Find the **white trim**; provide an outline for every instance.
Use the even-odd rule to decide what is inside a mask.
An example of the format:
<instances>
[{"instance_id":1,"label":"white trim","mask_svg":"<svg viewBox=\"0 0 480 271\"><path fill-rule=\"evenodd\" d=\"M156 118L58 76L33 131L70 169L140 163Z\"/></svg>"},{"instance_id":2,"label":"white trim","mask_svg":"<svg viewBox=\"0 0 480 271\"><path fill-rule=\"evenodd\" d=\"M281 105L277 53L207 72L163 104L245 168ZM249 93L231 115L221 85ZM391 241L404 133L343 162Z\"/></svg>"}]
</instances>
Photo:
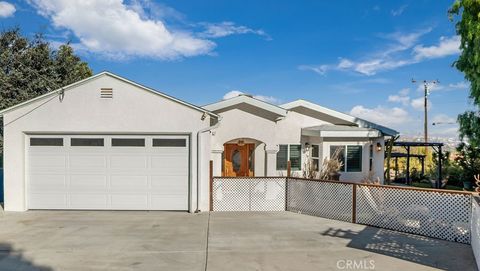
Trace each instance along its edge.
<instances>
[{"instance_id":1,"label":"white trim","mask_svg":"<svg viewBox=\"0 0 480 271\"><path fill-rule=\"evenodd\" d=\"M333 143L335 144L329 144L328 147L328 159L331 159L331 155L332 155L331 151L331 147L335 147L342 146L344 147L344 170L338 172L351 173L362 173L364 165L363 162L364 148L364 144L351 143L347 143L341 144ZM347 168L348 147L348 146L357 146L361 147L361 153L360 162L361 164L360 171L348 171Z\"/></svg>"},{"instance_id":2,"label":"white trim","mask_svg":"<svg viewBox=\"0 0 480 271\"><path fill-rule=\"evenodd\" d=\"M383 134L391 136L398 135L399 132L390 128L367 121L363 119L359 118L327 108L311 102L301 99L294 101L279 106L281 107L290 110L294 108L300 107L304 107L311 110L326 114L331 116L351 123L359 127L376 129L382 132Z\"/></svg>"},{"instance_id":3,"label":"white trim","mask_svg":"<svg viewBox=\"0 0 480 271\"><path fill-rule=\"evenodd\" d=\"M218 117L218 115L207 110L184 101L178 99L140 84L129 80L120 76L114 74L107 71L102 72L97 74L66 86L34 98L13 106L0 111L0 116L7 112L11 111L29 104L36 101L41 100L50 96L57 94L61 91L66 91L86 83L87 82L106 75L122 81L165 98L169 99L173 101L207 114L212 115L210 116Z\"/></svg>"},{"instance_id":4,"label":"white trim","mask_svg":"<svg viewBox=\"0 0 480 271\"><path fill-rule=\"evenodd\" d=\"M302 128L302 135L307 136L316 136L326 138L332 137L335 138L376 138L381 137L381 132L377 130L367 131L321 131L303 130Z\"/></svg>"},{"instance_id":5,"label":"white trim","mask_svg":"<svg viewBox=\"0 0 480 271\"><path fill-rule=\"evenodd\" d=\"M345 121L350 122L353 124L356 124L356 118L352 116L333 110L319 105L302 99L301 99L281 105L280 106L285 109L290 110L297 107L303 107L322 113L326 114Z\"/></svg>"},{"instance_id":6,"label":"white trim","mask_svg":"<svg viewBox=\"0 0 480 271\"><path fill-rule=\"evenodd\" d=\"M288 111L278 106L256 99L246 95L240 95L233 98L221 101L211 104L203 106L204 109L215 112L216 111L243 103L245 103L276 114L282 117L285 117Z\"/></svg>"}]
</instances>

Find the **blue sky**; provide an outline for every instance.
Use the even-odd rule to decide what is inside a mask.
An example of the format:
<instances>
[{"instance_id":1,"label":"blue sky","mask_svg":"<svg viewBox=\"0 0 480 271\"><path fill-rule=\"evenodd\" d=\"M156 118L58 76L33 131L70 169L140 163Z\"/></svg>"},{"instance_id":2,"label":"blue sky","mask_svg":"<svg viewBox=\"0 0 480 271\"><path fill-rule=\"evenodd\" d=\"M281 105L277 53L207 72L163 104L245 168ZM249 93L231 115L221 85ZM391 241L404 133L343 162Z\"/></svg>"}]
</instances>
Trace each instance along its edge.
<instances>
[{"instance_id":1,"label":"blue sky","mask_svg":"<svg viewBox=\"0 0 480 271\"><path fill-rule=\"evenodd\" d=\"M40 32L55 45L70 41L84 60L97 72L108 70L181 99L200 105L210 103L240 92L252 94L273 103L282 103L301 98L347 113L392 127L407 135L421 135L423 131L422 91L418 84L413 84L410 80L440 80L440 84L433 87L430 96L430 129L434 136L456 136L456 125L448 124L432 126L433 121L448 123L454 122L458 114L472 107L468 99L468 83L463 80L463 75L451 66L458 55L458 38L455 34L454 25L448 18L447 11L452 1L429 0L406 1L248 1L182 1L114 0L96 1L42 0L16 1L0 1L0 24L3 29L19 25L26 36Z\"/></svg>"}]
</instances>

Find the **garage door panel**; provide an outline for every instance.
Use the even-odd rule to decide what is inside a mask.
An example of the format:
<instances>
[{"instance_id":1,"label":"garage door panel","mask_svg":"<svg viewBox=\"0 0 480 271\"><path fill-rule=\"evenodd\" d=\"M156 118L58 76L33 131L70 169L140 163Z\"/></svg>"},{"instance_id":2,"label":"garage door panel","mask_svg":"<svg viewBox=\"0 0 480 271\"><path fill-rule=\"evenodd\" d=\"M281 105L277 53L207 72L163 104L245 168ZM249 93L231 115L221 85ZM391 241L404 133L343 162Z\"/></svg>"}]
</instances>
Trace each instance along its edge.
<instances>
[{"instance_id":1,"label":"garage door panel","mask_svg":"<svg viewBox=\"0 0 480 271\"><path fill-rule=\"evenodd\" d=\"M32 155L29 160L29 167L32 169L58 168L63 169L66 167L66 159L65 155L61 154L54 155L50 154L38 154L36 155Z\"/></svg>"},{"instance_id":2,"label":"garage door panel","mask_svg":"<svg viewBox=\"0 0 480 271\"><path fill-rule=\"evenodd\" d=\"M188 159L185 158L185 156L155 156L151 157L151 166L152 170L164 172L168 175L168 172L181 172L185 170L187 168L188 164Z\"/></svg>"},{"instance_id":3,"label":"garage door panel","mask_svg":"<svg viewBox=\"0 0 480 271\"><path fill-rule=\"evenodd\" d=\"M111 190L112 191L116 192L121 191L142 191L147 192L149 188L148 183L148 177L146 176L111 176L110 180Z\"/></svg>"},{"instance_id":4,"label":"garage door panel","mask_svg":"<svg viewBox=\"0 0 480 271\"><path fill-rule=\"evenodd\" d=\"M71 191L77 191L79 190L89 192L94 191L98 191L107 192L107 177L104 175L98 175L85 174L81 175L70 175L70 180L69 187Z\"/></svg>"},{"instance_id":5,"label":"garage door panel","mask_svg":"<svg viewBox=\"0 0 480 271\"><path fill-rule=\"evenodd\" d=\"M160 195L166 195L170 194L175 195L185 195L188 191L188 186L185 186L184 183L186 176L151 176L151 192Z\"/></svg>"},{"instance_id":6,"label":"garage door panel","mask_svg":"<svg viewBox=\"0 0 480 271\"><path fill-rule=\"evenodd\" d=\"M70 194L70 203L69 207L73 209L107 209L108 207L108 196L105 194L80 193L79 193L74 193Z\"/></svg>"},{"instance_id":7,"label":"garage door panel","mask_svg":"<svg viewBox=\"0 0 480 271\"><path fill-rule=\"evenodd\" d=\"M28 190L34 193L38 192L61 191L66 191L66 179L65 175L61 174L53 175L55 174L36 174L34 175L30 175L29 178L30 182L29 183Z\"/></svg>"},{"instance_id":8,"label":"garage door panel","mask_svg":"<svg viewBox=\"0 0 480 271\"><path fill-rule=\"evenodd\" d=\"M188 136L165 136L165 140L157 140L163 136L127 136L91 135L87 136L77 135L63 136L59 135L53 136L45 135L44 138L63 138L64 145L50 146L38 146L38 144L54 144L47 140L42 142L36 141L37 146L29 146L27 150L28 154L27 162L28 170L28 208L33 209L96 209L119 210L188 210L189 181L189 157ZM75 145L70 146L73 138L95 138L96 145L86 146L90 141L75 141ZM125 140L117 140L115 146L111 145L113 138L137 139L137 141ZM141 146L123 146L134 143ZM139 140L143 139L142 144L135 143ZM157 139L155 145L152 139Z\"/></svg>"},{"instance_id":9,"label":"garage door panel","mask_svg":"<svg viewBox=\"0 0 480 271\"><path fill-rule=\"evenodd\" d=\"M119 169L123 170L134 169L146 169L147 167L147 159L143 154L142 156L138 155L114 155L116 156L111 156L110 161L110 165L112 169Z\"/></svg>"},{"instance_id":10,"label":"garage door panel","mask_svg":"<svg viewBox=\"0 0 480 271\"><path fill-rule=\"evenodd\" d=\"M30 193L30 195L28 199L28 202L29 206L33 206L32 210L33 209L66 209L67 207L67 198L66 194L62 193Z\"/></svg>"},{"instance_id":11,"label":"garage door panel","mask_svg":"<svg viewBox=\"0 0 480 271\"><path fill-rule=\"evenodd\" d=\"M112 194L111 197L111 205L112 209L135 210L144 210L149 209L148 206L148 197L146 193L142 195L136 194Z\"/></svg>"},{"instance_id":12,"label":"garage door panel","mask_svg":"<svg viewBox=\"0 0 480 271\"><path fill-rule=\"evenodd\" d=\"M161 208L163 210L184 210L188 209L188 200L184 198L186 197L181 196L169 195L152 195L151 198L151 204L153 209L157 209Z\"/></svg>"},{"instance_id":13,"label":"garage door panel","mask_svg":"<svg viewBox=\"0 0 480 271\"><path fill-rule=\"evenodd\" d=\"M69 168L73 170L78 169L96 169L100 168L102 169L106 167L107 163L107 158L103 155L69 155Z\"/></svg>"}]
</instances>

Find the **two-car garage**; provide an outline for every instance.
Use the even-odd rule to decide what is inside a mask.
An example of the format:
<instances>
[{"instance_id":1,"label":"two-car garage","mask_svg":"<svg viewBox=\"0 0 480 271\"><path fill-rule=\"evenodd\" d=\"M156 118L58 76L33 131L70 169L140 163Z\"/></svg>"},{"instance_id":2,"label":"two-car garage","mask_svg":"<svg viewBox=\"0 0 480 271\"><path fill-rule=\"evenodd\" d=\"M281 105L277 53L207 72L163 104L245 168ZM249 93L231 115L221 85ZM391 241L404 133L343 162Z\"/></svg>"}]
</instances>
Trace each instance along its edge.
<instances>
[{"instance_id":1,"label":"two-car garage","mask_svg":"<svg viewBox=\"0 0 480 271\"><path fill-rule=\"evenodd\" d=\"M4 211L23 211L35 209L78 210L169 210L194 212L208 209L210 144L212 134L208 133L218 122L218 115L202 108L108 72L102 72L93 76L6 109L0 111L3 121L4 185Z\"/></svg>"},{"instance_id":2,"label":"two-car garage","mask_svg":"<svg viewBox=\"0 0 480 271\"><path fill-rule=\"evenodd\" d=\"M28 135L25 142L27 155L26 164L26 203L28 209L76 209L119 210L189 210L189 135Z\"/></svg>"}]
</instances>

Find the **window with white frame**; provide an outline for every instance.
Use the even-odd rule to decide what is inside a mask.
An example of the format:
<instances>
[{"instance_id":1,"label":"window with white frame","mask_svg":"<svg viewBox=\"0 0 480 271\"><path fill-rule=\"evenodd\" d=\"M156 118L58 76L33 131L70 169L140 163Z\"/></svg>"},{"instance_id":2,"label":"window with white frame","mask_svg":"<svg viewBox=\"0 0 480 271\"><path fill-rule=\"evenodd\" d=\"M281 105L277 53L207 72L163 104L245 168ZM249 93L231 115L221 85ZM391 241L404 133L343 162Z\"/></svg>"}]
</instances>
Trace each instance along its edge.
<instances>
[{"instance_id":1,"label":"window with white frame","mask_svg":"<svg viewBox=\"0 0 480 271\"><path fill-rule=\"evenodd\" d=\"M339 161L343 163L342 167L339 171L350 172L362 172L362 149L363 149L361 145L331 145L330 148L330 158L332 159L335 155Z\"/></svg>"},{"instance_id":2,"label":"window with white frame","mask_svg":"<svg viewBox=\"0 0 480 271\"><path fill-rule=\"evenodd\" d=\"M319 171L320 163L320 152L319 145L312 145L311 148L311 157L313 169L315 171Z\"/></svg>"},{"instance_id":3,"label":"window with white frame","mask_svg":"<svg viewBox=\"0 0 480 271\"><path fill-rule=\"evenodd\" d=\"M276 164L277 170L287 170L287 162L290 161L291 165L291 170L301 170L301 145L299 144L292 144L290 145L286 144L283 144L279 145L279 150L277 153L277 160Z\"/></svg>"}]
</instances>

